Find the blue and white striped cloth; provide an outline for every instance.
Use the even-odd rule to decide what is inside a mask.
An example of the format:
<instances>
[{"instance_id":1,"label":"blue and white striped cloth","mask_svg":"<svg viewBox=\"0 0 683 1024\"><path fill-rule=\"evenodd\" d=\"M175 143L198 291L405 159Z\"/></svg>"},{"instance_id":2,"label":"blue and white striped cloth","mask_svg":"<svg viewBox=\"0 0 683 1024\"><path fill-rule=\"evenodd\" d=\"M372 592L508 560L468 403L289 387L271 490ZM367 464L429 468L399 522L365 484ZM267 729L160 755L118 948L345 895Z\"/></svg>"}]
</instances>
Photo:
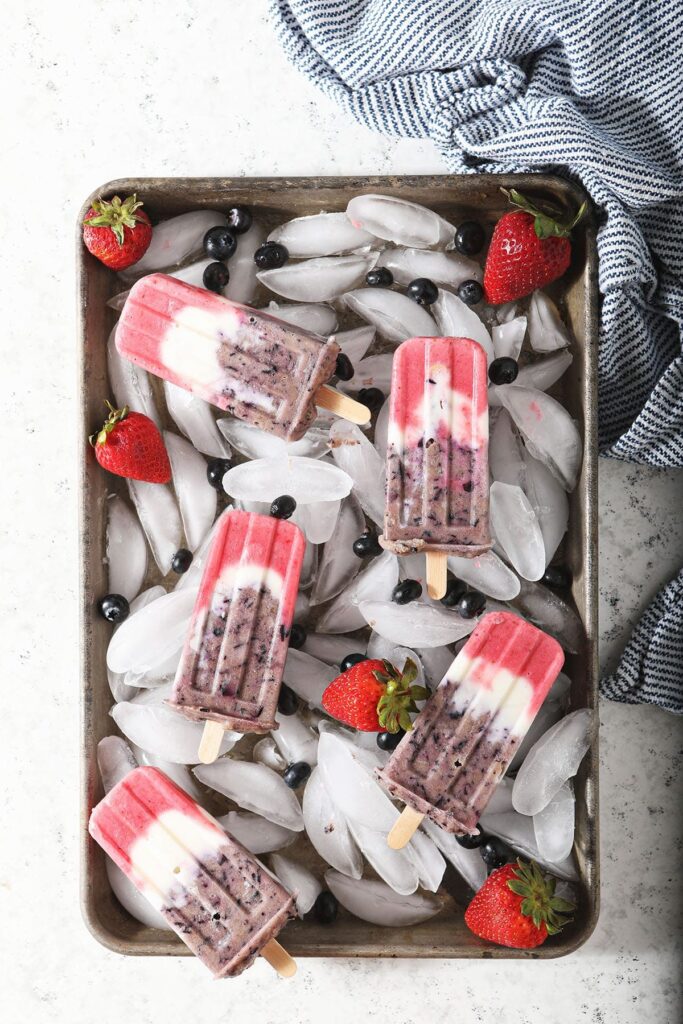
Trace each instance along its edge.
<instances>
[{"instance_id":1,"label":"blue and white striped cloth","mask_svg":"<svg viewBox=\"0 0 683 1024\"><path fill-rule=\"evenodd\" d=\"M600 446L604 455L659 467L683 467L683 22L681 3L662 0L271 0L273 20L284 49L294 64L359 121L384 134L434 140L453 173L550 171L582 182L602 215L598 239L602 306L599 369ZM603 695L624 702L649 702L683 713L683 571L657 597L634 632L617 672L602 682Z\"/></svg>"}]
</instances>

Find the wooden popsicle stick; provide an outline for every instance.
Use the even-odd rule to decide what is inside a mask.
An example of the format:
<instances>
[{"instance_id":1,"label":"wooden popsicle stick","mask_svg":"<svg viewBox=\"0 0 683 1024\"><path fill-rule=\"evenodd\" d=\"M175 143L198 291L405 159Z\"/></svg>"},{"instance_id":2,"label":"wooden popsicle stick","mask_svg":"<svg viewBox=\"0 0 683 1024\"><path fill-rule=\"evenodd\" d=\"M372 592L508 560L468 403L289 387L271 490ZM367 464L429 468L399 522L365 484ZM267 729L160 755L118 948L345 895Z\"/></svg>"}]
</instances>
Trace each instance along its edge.
<instances>
[{"instance_id":1,"label":"wooden popsicle stick","mask_svg":"<svg viewBox=\"0 0 683 1024\"><path fill-rule=\"evenodd\" d=\"M282 947L276 939L271 939L263 948L259 953L277 972L282 978L290 978L297 972L297 964L284 947Z\"/></svg>"},{"instance_id":2,"label":"wooden popsicle stick","mask_svg":"<svg viewBox=\"0 0 683 1024\"><path fill-rule=\"evenodd\" d=\"M445 552L429 551L426 554L426 573L427 589L429 597L435 600L441 599L445 595L447 587L447 555Z\"/></svg>"},{"instance_id":3,"label":"wooden popsicle stick","mask_svg":"<svg viewBox=\"0 0 683 1024\"><path fill-rule=\"evenodd\" d=\"M367 424L371 418L371 412L366 406L344 394L327 385L322 385L316 392L314 397L316 405L326 409L354 423L361 425Z\"/></svg>"},{"instance_id":4,"label":"wooden popsicle stick","mask_svg":"<svg viewBox=\"0 0 683 1024\"><path fill-rule=\"evenodd\" d=\"M405 806L399 818L394 824L387 837L387 843L390 848L395 850L399 850L406 846L418 828L425 816L425 815L415 810L409 806Z\"/></svg>"},{"instance_id":5,"label":"wooden popsicle stick","mask_svg":"<svg viewBox=\"0 0 683 1024\"><path fill-rule=\"evenodd\" d=\"M206 720L199 747L198 755L201 763L208 764L212 763L217 759L225 730L219 722L211 720Z\"/></svg>"}]
</instances>

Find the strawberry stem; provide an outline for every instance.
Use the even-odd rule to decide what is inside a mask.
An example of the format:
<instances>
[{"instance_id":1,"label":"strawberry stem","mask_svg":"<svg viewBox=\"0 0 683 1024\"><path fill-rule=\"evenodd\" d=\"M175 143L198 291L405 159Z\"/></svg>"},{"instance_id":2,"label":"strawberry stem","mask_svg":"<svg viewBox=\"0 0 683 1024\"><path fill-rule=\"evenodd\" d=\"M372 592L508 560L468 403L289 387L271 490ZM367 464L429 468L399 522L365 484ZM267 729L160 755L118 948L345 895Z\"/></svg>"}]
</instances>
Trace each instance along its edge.
<instances>
[{"instance_id":1,"label":"strawberry stem","mask_svg":"<svg viewBox=\"0 0 683 1024\"><path fill-rule=\"evenodd\" d=\"M573 229L583 217L587 208L587 203L584 201L573 218L567 222L561 219L563 213L550 205L541 201L533 202L516 190L501 188L501 190L511 204L515 206L534 217L534 227L537 237L541 239L552 237L569 237ZM540 207L545 205L545 210Z\"/></svg>"},{"instance_id":2,"label":"strawberry stem","mask_svg":"<svg viewBox=\"0 0 683 1024\"><path fill-rule=\"evenodd\" d=\"M412 729L410 714L418 710L416 702L426 700L430 693L424 686L412 685L418 674L417 666L411 659L407 659L400 673L388 661L384 661L384 672L374 672L375 678L386 687L385 693L378 699L377 710L379 723L387 732L396 733L401 729L406 732Z\"/></svg>"},{"instance_id":3,"label":"strawberry stem","mask_svg":"<svg viewBox=\"0 0 683 1024\"><path fill-rule=\"evenodd\" d=\"M520 910L522 914L531 918L535 926L539 927L544 923L549 935L556 934L573 919L566 915L576 909L574 904L560 897L555 896L555 879L551 877L546 878L534 860L527 863L518 858L515 873L516 877L507 881L508 888L522 899Z\"/></svg>"},{"instance_id":4,"label":"strawberry stem","mask_svg":"<svg viewBox=\"0 0 683 1024\"><path fill-rule=\"evenodd\" d=\"M116 426L128 416L129 410L128 406L124 406L120 409L115 408L109 400L105 400L105 404L109 411L109 415L102 426L99 431L89 436L89 443L93 446L106 443L108 439L108 435L114 430Z\"/></svg>"},{"instance_id":5,"label":"strawberry stem","mask_svg":"<svg viewBox=\"0 0 683 1024\"><path fill-rule=\"evenodd\" d=\"M144 204L137 200L136 193L122 201L119 196L114 196L111 201L99 199L92 202L92 209L97 213L95 217L87 218L84 222L85 226L111 228L120 246L124 244L124 227L132 229L142 219L136 211Z\"/></svg>"}]
</instances>

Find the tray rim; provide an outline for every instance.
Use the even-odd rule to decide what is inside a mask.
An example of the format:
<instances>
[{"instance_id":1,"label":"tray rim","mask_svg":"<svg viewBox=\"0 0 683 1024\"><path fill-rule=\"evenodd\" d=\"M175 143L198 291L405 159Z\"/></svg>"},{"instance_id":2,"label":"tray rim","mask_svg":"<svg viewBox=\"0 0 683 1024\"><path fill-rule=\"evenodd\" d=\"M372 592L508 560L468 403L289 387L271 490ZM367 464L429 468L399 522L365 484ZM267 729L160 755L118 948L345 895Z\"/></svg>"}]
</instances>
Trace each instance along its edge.
<instances>
[{"instance_id":1,"label":"tray rim","mask_svg":"<svg viewBox=\"0 0 683 1024\"><path fill-rule=\"evenodd\" d=\"M580 185L558 175L537 173L509 174L429 174L220 177L216 176L115 178L94 189L80 208L76 225L78 356L78 380L80 437L87 436L90 427L87 403L86 306L88 259L82 243L82 221L94 198L117 191L140 192L186 186L233 192L257 188L267 193L290 188L391 189L400 185L422 187L448 187L459 181L486 187L509 187L552 190L571 198L576 205L587 202L587 214L583 222L586 243L585 372L582 384L582 403L584 414L584 464L586 505L583 529L587 542L584 563L585 628L590 669L589 706L598 710L598 616L597 355L599 328L598 263L594 208L590 197ZM90 880L87 871L90 837L86 826L89 814L87 757L89 742L87 731L88 687L92 648L89 630L91 603L88 598L88 493L86 463L78 446L79 472L79 665L81 686L80 715L80 824L79 886L81 915L89 932L102 946L121 955L140 956L192 955L180 940L175 950L152 940L134 943L112 935L93 912L89 898ZM388 944L382 949L328 945L323 951L311 945L293 951L297 957L455 959L556 959L573 953L589 939L598 923L600 908L599 736L597 732L586 762L594 814L594 845L592 906L580 930L567 941L529 951L497 947L493 949L468 947L457 952L426 949L392 949L391 929L387 929Z\"/></svg>"}]
</instances>

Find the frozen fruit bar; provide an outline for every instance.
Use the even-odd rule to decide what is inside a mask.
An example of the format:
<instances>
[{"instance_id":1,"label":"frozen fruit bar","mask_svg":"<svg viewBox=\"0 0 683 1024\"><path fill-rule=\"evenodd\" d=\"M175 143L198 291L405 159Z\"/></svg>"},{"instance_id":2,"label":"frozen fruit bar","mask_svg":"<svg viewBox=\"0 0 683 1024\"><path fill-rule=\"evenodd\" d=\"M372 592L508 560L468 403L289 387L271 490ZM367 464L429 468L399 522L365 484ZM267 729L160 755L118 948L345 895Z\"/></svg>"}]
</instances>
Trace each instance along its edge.
<instances>
[{"instance_id":1,"label":"frozen fruit bar","mask_svg":"<svg viewBox=\"0 0 683 1024\"><path fill-rule=\"evenodd\" d=\"M562 666L565 657L558 642L514 614L493 612L483 617L453 662L447 674L378 776L389 793L409 806L416 816L428 816L438 825L450 833L473 833L494 789L504 774Z\"/></svg>"},{"instance_id":2,"label":"frozen fruit bar","mask_svg":"<svg viewBox=\"0 0 683 1024\"><path fill-rule=\"evenodd\" d=\"M393 361L388 436L386 498L383 546L401 555L417 550L475 556L491 547L489 529L487 358L482 346L467 338L412 338L398 346Z\"/></svg>"},{"instance_id":3,"label":"frozen fruit bar","mask_svg":"<svg viewBox=\"0 0 683 1024\"><path fill-rule=\"evenodd\" d=\"M262 733L278 728L274 717L287 653L305 545L304 536L296 525L284 520L242 511L224 512L211 545L176 677L170 705L190 718L217 721L226 729Z\"/></svg>"},{"instance_id":4,"label":"frozen fruit bar","mask_svg":"<svg viewBox=\"0 0 683 1024\"><path fill-rule=\"evenodd\" d=\"M219 978L239 975L266 948L294 913L292 898L246 849L226 833L214 819L158 769L140 766L125 776L92 811L88 831L137 888L164 917L193 953Z\"/></svg>"},{"instance_id":5,"label":"frozen fruit bar","mask_svg":"<svg viewBox=\"0 0 683 1024\"><path fill-rule=\"evenodd\" d=\"M151 373L180 386L246 422L291 441L302 436L316 417L316 393L334 375L339 346L334 342L291 326L268 315L231 301L212 292L161 274L153 274L138 281L132 288L124 306L116 333L116 344L120 354Z\"/></svg>"}]
</instances>

